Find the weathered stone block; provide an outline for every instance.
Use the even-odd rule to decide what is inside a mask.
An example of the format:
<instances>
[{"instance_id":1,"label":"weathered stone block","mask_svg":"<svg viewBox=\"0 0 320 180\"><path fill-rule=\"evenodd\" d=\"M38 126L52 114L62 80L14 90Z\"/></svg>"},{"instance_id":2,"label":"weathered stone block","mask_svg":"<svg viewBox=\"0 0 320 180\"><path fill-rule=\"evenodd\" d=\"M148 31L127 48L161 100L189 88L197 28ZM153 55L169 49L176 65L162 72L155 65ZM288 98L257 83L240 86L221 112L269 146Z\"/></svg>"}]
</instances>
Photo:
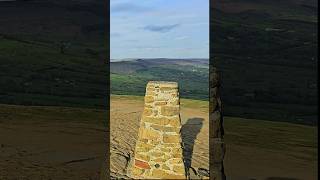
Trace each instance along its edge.
<instances>
[{"instance_id":1,"label":"weathered stone block","mask_svg":"<svg viewBox=\"0 0 320 180\"><path fill-rule=\"evenodd\" d=\"M212 123L213 129L212 128L213 132L211 134L210 132L210 137L217 138L221 138L223 134L222 128L221 117L221 113L218 111L216 111L210 115L209 120L210 118L210 123Z\"/></svg>"},{"instance_id":2,"label":"weathered stone block","mask_svg":"<svg viewBox=\"0 0 320 180\"><path fill-rule=\"evenodd\" d=\"M165 171L160 169L154 169L152 172L152 176L157 178L161 178L167 175Z\"/></svg>"},{"instance_id":3,"label":"weathered stone block","mask_svg":"<svg viewBox=\"0 0 320 180\"><path fill-rule=\"evenodd\" d=\"M178 135L163 135L163 142L166 143L179 143L180 141L180 136Z\"/></svg>"},{"instance_id":4,"label":"weathered stone block","mask_svg":"<svg viewBox=\"0 0 320 180\"><path fill-rule=\"evenodd\" d=\"M164 153L162 152L154 152L150 153L150 156L156 157L160 157L164 155Z\"/></svg>"},{"instance_id":5,"label":"weathered stone block","mask_svg":"<svg viewBox=\"0 0 320 180\"><path fill-rule=\"evenodd\" d=\"M139 136L141 139L156 140L160 138L161 137L160 133L154 130L149 129L142 127L141 126Z\"/></svg>"},{"instance_id":6,"label":"weathered stone block","mask_svg":"<svg viewBox=\"0 0 320 180\"><path fill-rule=\"evenodd\" d=\"M147 84L147 88L155 88L155 84L150 82Z\"/></svg>"},{"instance_id":7,"label":"weathered stone block","mask_svg":"<svg viewBox=\"0 0 320 180\"><path fill-rule=\"evenodd\" d=\"M172 106L179 105L180 104L179 99L174 99L173 101L169 102L169 105L174 105Z\"/></svg>"},{"instance_id":8,"label":"weathered stone block","mask_svg":"<svg viewBox=\"0 0 320 180\"><path fill-rule=\"evenodd\" d=\"M143 117L143 119L142 119L144 122L148 122L153 124L158 125L164 126L169 124L169 121L171 121L171 119L164 117Z\"/></svg>"},{"instance_id":9,"label":"weathered stone block","mask_svg":"<svg viewBox=\"0 0 320 180\"><path fill-rule=\"evenodd\" d=\"M175 153L171 155L173 156L171 157L176 158L183 158L182 153Z\"/></svg>"},{"instance_id":10,"label":"weathered stone block","mask_svg":"<svg viewBox=\"0 0 320 180\"><path fill-rule=\"evenodd\" d=\"M175 116L175 117L169 119L169 120L168 124L171 126L176 127L180 127L181 126L180 117L179 116Z\"/></svg>"},{"instance_id":11,"label":"weathered stone block","mask_svg":"<svg viewBox=\"0 0 320 180\"><path fill-rule=\"evenodd\" d=\"M182 174L185 172L184 166L178 165L174 165L173 167L173 171L177 173Z\"/></svg>"},{"instance_id":12,"label":"weathered stone block","mask_svg":"<svg viewBox=\"0 0 320 180\"><path fill-rule=\"evenodd\" d=\"M167 175L162 178L165 179L176 179L174 180L181 179L185 179L187 178L183 175L179 175L171 174L169 175Z\"/></svg>"},{"instance_id":13,"label":"weathered stone block","mask_svg":"<svg viewBox=\"0 0 320 180\"><path fill-rule=\"evenodd\" d=\"M167 153L171 152L171 149L169 148L161 148L161 151Z\"/></svg>"},{"instance_id":14,"label":"weathered stone block","mask_svg":"<svg viewBox=\"0 0 320 180\"><path fill-rule=\"evenodd\" d=\"M218 103L216 99L214 98L210 98L210 101L211 105L209 107L209 113L213 113L217 108Z\"/></svg>"},{"instance_id":15,"label":"weathered stone block","mask_svg":"<svg viewBox=\"0 0 320 180\"><path fill-rule=\"evenodd\" d=\"M168 161L170 165L171 164L181 164L183 162L181 158L173 158Z\"/></svg>"},{"instance_id":16,"label":"weathered stone block","mask_svg":"<svg viewBox=\"0 0 320 180\"><path fill-rule=\"evenodd\" d=\"M164 126L153 124L155 125L151 125L152 128L159 131L163 131L164 127Z\"/></svg>"},{"instance_id":17,"label":"weathered stone block","mask_svg":"<svg viewBox=\"0 0 320 180\"><path fill-rule=\"evenodd\" d=\"M149 161L150 160L150 156L139 153L136 153L136 154L135 158L141 160L145 161Z\"/></svg>"},{"instance_id":18,"label":"weathered stone block","mask_svg":"<svg viewBox=\"0 0 320 180\"><path fill-rule=\"evenodd\" d=\"M179 94L177 93L173 93L170 95L174 98L178 97Z\"/></svg>"},{"instance_id":19,"label":"weathered stone block","mask_svg":"<svg viewBox=\"0 0 320 180\"><path fill-rule=\"evenodd\" d=\"M213 157L213 162L216 163L222 163L223 161L224 156L225 152L225 146L223 141L219 138L215 138L213 142L214 142Z\"/></svg>"},{"instance_id":20,"label":"weathered stone block","mask_svg":"<svg viewBox=\"0 0 320 180\"><path fill-rule=\"evenodd\" d=\"M149 163L147 162L142 161L135 159L135 166L143 169L150 169Z\"/></svg>"},{"instance_id":21,"label":"weathered stone block","mask_svg":"<svg viewBox=\"0 0 320 180\"><path fill-rule=\"evenodd\" d=\"M177 106L161 106L161 115L166 116L174 116L179 114L179 107Z\"/></svg>"},{"instance_id":22,"label":"weathered stone block","mask_svg":"<svg viewBox=\"0 0 320 180\"><path fill-rule=\"evenodd\" d=\"M149 144L141 141L138 141L136 147L139 148L143 148L147 151L152 150L150 149L154 148L154 145Z\"/></svg>"},{"instance_id":23,"label":"weathered stone block","mask_svg":"<svg viewBox=\"0 0 320 180\"><path fill-rule=\"evenodd\" d=\"M145 107L143 112L143 116L151 116L153 113L152 108L149 108Z\"/></svg>"},{"instance_id":24,"label":"weathered stone block","mask_svg":"<svg viewBox=\"0 0 320 180\"><path fill-rule=\"evenodd\" d=\"M146 92L151 92L155 90L154 86L150 86L146 88Z\"/></svg>"},{"instance_id":25,"label":"weathered stone block","mask_svg":"<svg viewBox=\"0 0 320 180\"><path fill-rule=\"evenodd\" d=\"M158 94L153 91L148 91L147 90L146 95L151 96L156 96Z\"/></svg>"},{"instance_id":26,"label":"weathered stone block","mask_svg":"<svg viewBox=\"0 0 320 180\"><path fill-rule=\"evenodd\" d=\"M145 103L152 103L154 101L154 97L149 95L145 96L145 97L144 101L145 99Z\"/></svg>"},{"instance_id":27,"label":"weathered stone block","mask_svg":"<svg viewBox=\"0 0 320 180\"><path fill-rule=\"evenodd\" d=\"M182 148L173 148L172 151L174 154L182 154Z\"/></svg>"},{"instance_id":28,"label":"weathered stone block","mask_svg":"<svg viewBox=\"0 0 320 180\"><path fill-rule=\"evenodd\" d=\"M165 143L164 142L163 147L168 148L181 147L180 143Z\"/></svg>"},{"instance_id":29,"label":"weathered stone block","mask_svg":"<svg viewBox=\"0 0 320 180\"><path fill-rule=\"evenodd\" d=\"M167 105L167 102L163 101L158 101L157 103L156 101L154 105L159 106Z\"/></svg>"},{"instance_id":30,"label":"weathered stone block","mask_svg":"<svg viewBox=\"0 0 320 180\"><path fill-rule=\"evenodd\" d=\"M155 162L162 163L166 161L164 158L157 158L153 160Z\"/></svg>"},{"instance_id":31,"label":"weathered stone block","mask_svg":"<svg viewBox=\"0 0 320 180\"><path fill-rule=\"evenodd\" d=\"M166 170L170 170L170 166L169 168L166 164L163 164L162 167L162 169Z\"/></svg>"},{"instance_id":32,"label":"weathered stone block","mask_svg":"<svg viewBox=\"0 0 320 180\"><path fill-rule=\"evenodd\" d=\"M176 132L178 134L180 132L180 128L172 127L164 127L164 131L167 132Z\"/></svg>"},{"instance_id":33,"label":"weathered stone block","mask_svg":"<svg viewBox=\"0 0 320 180\"><path fill-rule=\"evenodd\" d=\"M137 176L138 176L142 175L145 171L145 170L140 168L134 167L131 169L131 173Z\"/></svg>"},{"instance_id":34,"label":"weathered stone block","mask_svg":"<svg viewBox=\"0 0 320 180\"><path fill-rule=\"evenodd\" d=\"M157 116L159 114L158 111L159 110L153 109L153 116Z\"/></svg>"},{"instance_id":35,"label":"weathered stone block","mask_svg":"<svg viewBox=\"0 0 320 180\"><path fill-rule=\"evenodd\" d=\"M158 125L154 124L155 125L151 125L152 128L159 131L170 132L174 132L178 134L180 132L180 128L174 127L166 127L162 125Z\"/></svg>"},{"instance_id":36,"label":"weathered stone block","mask_svg":"<svg viewBox=\"0 0 320 180\"><path fill-rule=\"evenodd\" d=\"M173 90L177 91L177 88L179 87L160 87L160 91L164 92L167 91L172 91Z\"/></svg>"},{"instance_id":37,"label":"weathered stone block","mask_svg":"<svg viewBox=\"0 0 320 180\"><path fill-rule=\"evenodd\" d=\"M153 83L157 85L159 86L157 87L161 87L159 88L163 87L178 88L178 83L174 82L159 81L151 81L150 84L154 84Z\"/></svg>"}]
</instances>

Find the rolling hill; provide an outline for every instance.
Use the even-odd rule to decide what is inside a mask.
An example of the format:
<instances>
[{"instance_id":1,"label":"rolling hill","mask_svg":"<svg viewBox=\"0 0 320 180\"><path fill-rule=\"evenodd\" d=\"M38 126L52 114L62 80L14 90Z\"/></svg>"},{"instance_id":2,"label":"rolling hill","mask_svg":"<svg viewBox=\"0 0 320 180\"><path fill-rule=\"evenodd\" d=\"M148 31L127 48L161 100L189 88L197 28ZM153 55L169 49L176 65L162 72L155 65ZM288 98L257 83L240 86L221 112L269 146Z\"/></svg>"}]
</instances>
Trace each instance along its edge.
<instances>
[{"instance_id":1,"label":"rolling hill","mask_svg":"<svg viewBox=\"0 0 320 180\"><path fill-rule=\"evenodd\" d=\"M11 104L34 105L75 106L88 107L93 107L106 108L107 81L108 73L106 58L108 34L107 36L105 16L107 12L103 2L95 0L75 1L29 0L31 1L24 1L0 2L0 73L1 77L0 82L0 103Z\"/></svg>"},{"instance_id":2,"label":"rolling hill","mask_svg":"<svg viewBox=\"0 0 320 180\"><path fill-rule=\"evenodd\" d=\"M222 87L221 91L225 109L225 114L233 116L281 121L286 121L304 124L317 125L317 120L318 99L317 74L318 54L317 50L318 44L318 37L317 28L318 24L317 13L317 1L313 0L289 0L279 1L259 0L255 1L249 0L232 0L224 1L218 0L212 2L211 11L211 18L210 29L213 35L210 40L212 43L211 50L212 64L220 70L222 81Z\"/></svg>"},{"instance_id":3,"label":"rolling hill","mask_svg":"<svg viewBox=\"0 0 320 180\"><path fill-rule=\"evenodd\" d=\"M111 82L111 94L138 95L144 95L147 82L152 80L169 81L174 81L179 82L180 93L181 97L186 98L198 99L207 100L208 98L209 63L208 59L169 59L162 58L157 59L138 59L122 61L110 62Z\"/></svg>"}]
</instances>

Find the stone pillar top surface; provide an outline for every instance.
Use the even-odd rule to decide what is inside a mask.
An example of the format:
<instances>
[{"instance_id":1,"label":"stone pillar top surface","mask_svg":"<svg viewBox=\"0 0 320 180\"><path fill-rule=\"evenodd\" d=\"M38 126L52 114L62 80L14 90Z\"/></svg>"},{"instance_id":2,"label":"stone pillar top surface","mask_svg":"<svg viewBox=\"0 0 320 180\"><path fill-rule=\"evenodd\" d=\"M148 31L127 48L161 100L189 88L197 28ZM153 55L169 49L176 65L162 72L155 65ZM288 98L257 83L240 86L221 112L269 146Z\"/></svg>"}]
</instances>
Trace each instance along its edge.
<instances>
[{"instance_id":1,"label":"stone pillar top surface","mask_svg":"<svg viewBox=\"0 0 320 180\"><path fill-rule=\"evenodd\" d=\"M152 86L166 87L170 88L168 87L174 88L178 88L178 84L177 82L161 81L149 81L147 85L147 87Z\"/></svg>"}]
</instances>

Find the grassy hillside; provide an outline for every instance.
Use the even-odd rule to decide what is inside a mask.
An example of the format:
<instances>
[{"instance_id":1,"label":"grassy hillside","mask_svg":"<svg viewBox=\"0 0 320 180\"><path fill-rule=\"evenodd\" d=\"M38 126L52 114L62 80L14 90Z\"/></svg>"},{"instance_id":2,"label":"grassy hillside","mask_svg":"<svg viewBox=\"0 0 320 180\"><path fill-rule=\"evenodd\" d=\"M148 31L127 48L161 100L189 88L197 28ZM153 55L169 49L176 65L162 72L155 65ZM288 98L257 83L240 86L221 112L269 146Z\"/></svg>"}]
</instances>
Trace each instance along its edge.
<instances>
[{"instance_id":1,"label":"grassy hillside","mask_svg":"<svg viewBox=\"0 0 320 180\"><path fill-rule=\"evenodd\" d=\"M58 48L45 44L37 44L26 42L22 42L0 37L0 59L1 63L0 68L1 69L0 92L1 102L11 104L42 105L55 105L78 106L103 106L106 92L107 92L107 71L106 66L103 61L95 55L88 54L77 49L68 51L64 54L60 53Z\"/></svg>"},{"instance_id":2,"label":"grassy hillside","mask_svg":"<svg viewBox=\"0 0 320 180\"><path fill-rule=\"evenodd\" d=\"M111 94L134 95L144 95L147 82L152 80L171 81L175 81L179 83L180 92L181 98L203 99L202 100L208 99L208 60L193 60L155 59L139 59L141 60L131 61L111 62L111 68L110 66L111 76Z\"/></svg>"},{"instance_id":3,"label":"grassy hillside","mask_svg":"<svg viewBox=\"0 0 320 180\"><path fill-rule=\"evenodd\" d=\"M107 37L105 30L104 11L103 3L94 0L84 1L48 1L32 1L0 2L0 24L0 73L1 77L0 82L0 102L10 104L37 105L75 106L90 107L104 107L106 103L106 98L108 77L108 73L106 61Z\"/></svg>"},{"instance_id":4,"label":"grassy hillside","mask_svg":"<svg viewBox=\"0 0 320 180\"><path fill-rule=\"evenodd\" d=\"M225 107L225 114L235 116L250 118L285 121L314 125L317 124L317 67L318 57L317 46L318 40L317 27L318 23L317 16L317 1L312 0L306 1L285 0L280 2L263 0L256 1L246 0L240 0L220 1L214 1L211 10L211 30L215 35L210 37L213 44L211 51L213 59L212 63L220 70L222 79L222 96Z\"/></svg>"}]
</instances>

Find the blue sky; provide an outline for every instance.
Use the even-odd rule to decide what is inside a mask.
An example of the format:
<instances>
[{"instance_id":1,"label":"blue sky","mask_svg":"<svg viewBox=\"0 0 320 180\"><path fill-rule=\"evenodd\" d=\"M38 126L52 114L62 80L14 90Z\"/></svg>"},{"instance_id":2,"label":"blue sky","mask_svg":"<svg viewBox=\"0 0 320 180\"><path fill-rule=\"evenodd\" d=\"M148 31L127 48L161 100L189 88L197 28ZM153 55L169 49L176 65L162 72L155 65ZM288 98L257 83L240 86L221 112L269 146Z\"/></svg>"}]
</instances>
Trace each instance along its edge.
<instances>
[{"instance_id":1,"label":"blue sky","mask_svg":"<svg viewBox=\"0 0 320 180\"><path fill-rule=\"evenodd\" d=\"M111 0L110 31L111 55L111 59L136 58L209 58L209 0Z\"/></svg>"}]
</instances>

